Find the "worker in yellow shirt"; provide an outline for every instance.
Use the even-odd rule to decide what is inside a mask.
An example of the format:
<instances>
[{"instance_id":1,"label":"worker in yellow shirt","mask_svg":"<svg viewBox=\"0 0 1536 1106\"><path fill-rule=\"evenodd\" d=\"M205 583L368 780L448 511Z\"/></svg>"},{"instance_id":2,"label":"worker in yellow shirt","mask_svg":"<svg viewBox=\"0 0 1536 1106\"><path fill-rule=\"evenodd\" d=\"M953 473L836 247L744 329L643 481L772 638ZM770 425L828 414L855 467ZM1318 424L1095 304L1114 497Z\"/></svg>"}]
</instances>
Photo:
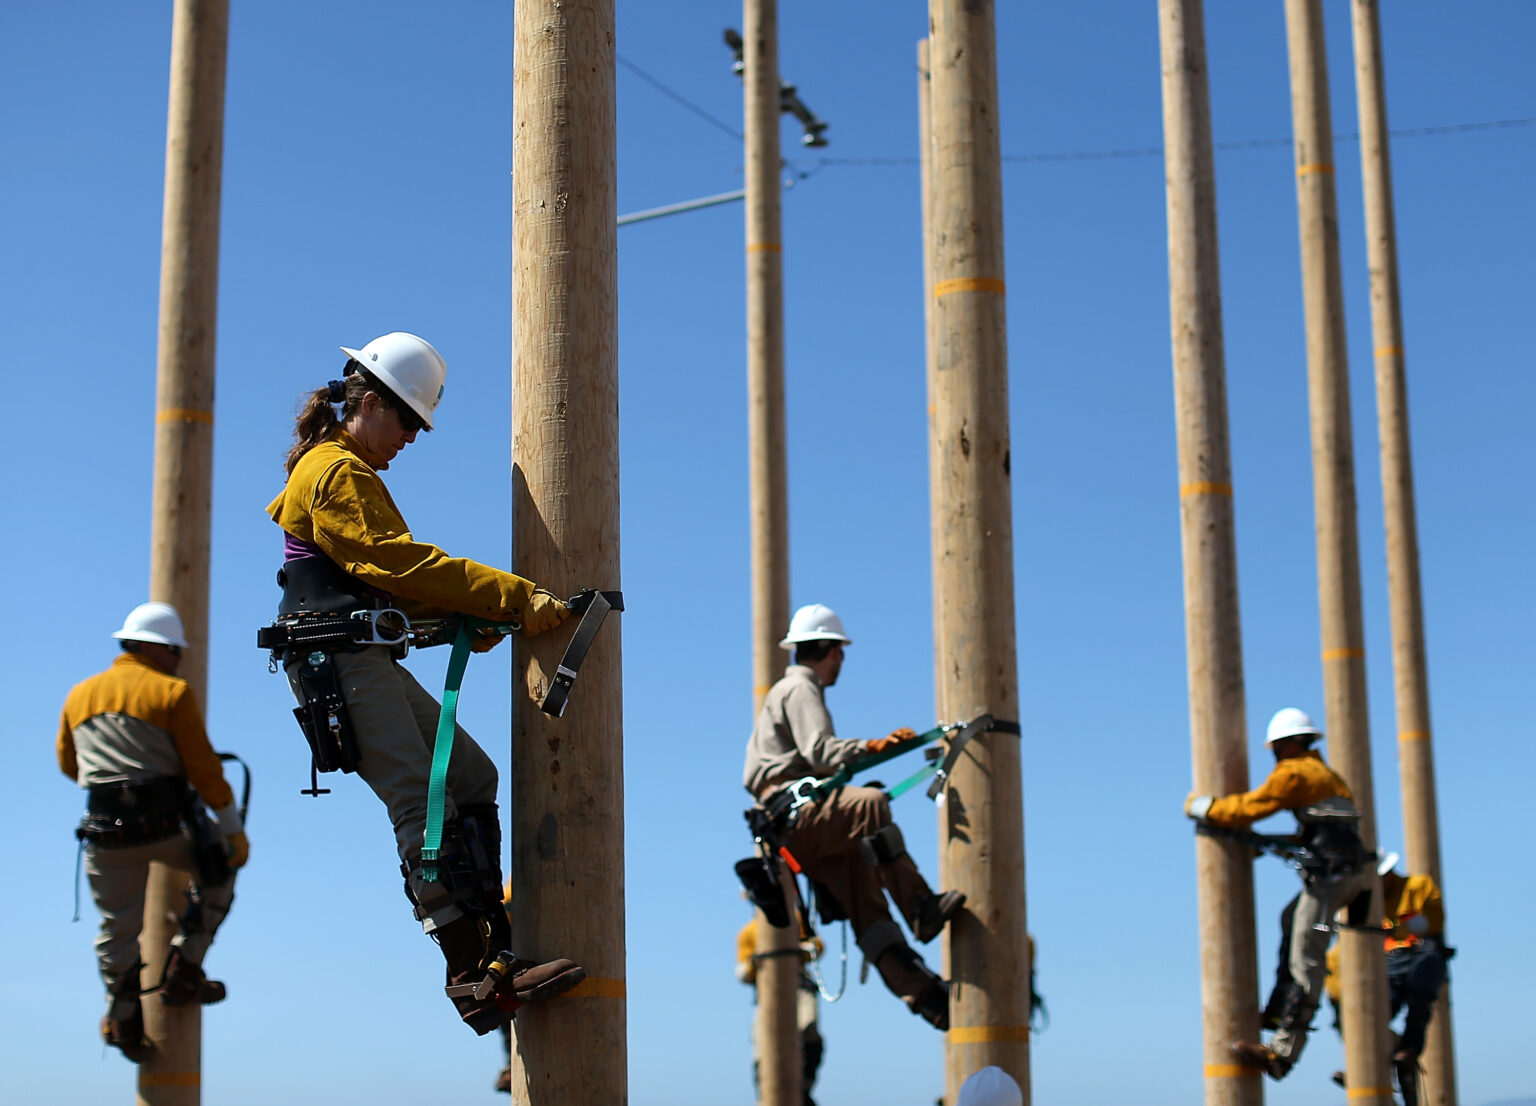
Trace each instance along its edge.
<instances>
[{"instance_id":1,"label":"worker in yellow shirt","mask_svg":"<svg viewBox=\"0 0 1536 1106\"><path fill-rule=\"evenodd\" d=\"M1371 860L1358 831L1359 814L1346 782L1325 764L1318 752L1310 747L1324 736L1303 711L1288 707L1277 712L1268 724L1265 743L1275 756L1275 768L1257 790L1222 797L1190 795L1185 804L1186 815L1211 825L1239 829L1280 811L1292 811L1298 822L1298 841L1310 858L1302 867L1303 888L1297 902L1287 950L1288 983L1278 1004L1277 1028L1268 1045L1237 1040L1230 1050L1242 1062L1280 1080L1289 1072L1303 1050L1312 1017L1324 992L1325 954L1330 934L1326 925L1342 907L1357 911L1368 899L1373 875Z\"/></svg>"},{"instance_id":2,"label":"worker in yellow shirt","mask_svg":"<svg viewBox=\"0 0 1536 1106\"><path fill-rule=\"evenodd\" d=\"M818 1027L818 988L808 969L810 962L821 957L825 947L818 936L806 934L802 929L800 947L801 969L798 986L797 1015L801 1049L803 1106L815 1106L811 1093L824 1053L824 1042ZM753 986L755 991L758 958L756 953L757 925L755 919L748 921L737 934L736 978L741 982ZM754 1087L758 1085L757 1061L754 1060Z\"/></svg>"},{"instance_id":3,"label":"worker in yellow shirt","mask_svg":"<svg viewBox=\"0 0 1536 1106\"><path fill-rule=\"evenodd\" d=\"M73 687L62 710L56 746L60 771L88 792L87 813L78 830L92 895L102 919L95 945L100 973L108 992L108 1010L100 1026L103 1039L137 1064L149 1055L142 1014L139 945L150 865L157 862L179 872L186 885L187 901L158 988L164 1005L211 1004L226 997L224 983L206 979L201 964L235 896L233 870L244 866L250 853L242 815L207 736L195 693L176 674L187 644L179 615L168 603L150 602L134 608L114 635L123 651L109 668ZM199 804L210 807L217 822L200 848L188 826L195 819L199 835L206 823Z\"/></svg>"},{"instance_id":4,"label":"worker in yellow shirt","mask_svg":"<svg viewBox=\"0 0 1536 1106\"><path fill-rule=\"evenodd\" d=\"M1389 984L1389 1021L1406 1009L1403 1032L1394 1041L1392 1059L1408 1106L1415 1106L1417 1064L1425 1046L1426 1032L1436 1002L1447 978L1447 961L1452 954L1444 944L1444 913L1441 891L1428 874L1404 875L1394 870L1398 855L1388 852L1379 865L1385 908L1382 923ZM1338 945L1328 951L1326 988L1336 1009L1341 1001Z\"/></svg>"},{"instance_id":5,"label":"worker in yellow shirt","mask_svg":"<svg viewBox=\"0 0 1536 1106\"><path fill-rule=\"evenodd\" d=\"M440 857L423 860L431 772L441 705L398 663L405 650L399 642L352 641L328 628L394 609L413 619L469 615L519 627L529 637L556 627L571 613L565 602L514 574L449 554L412 534L379 475L422 431L430 431L446 378L446 361L432 345L415 334L394 331L346 353L343 377L308 395L297 418L284 489L266 510L284 534L284 562L278 578L283 591L276 628L289 634L289 646L277 652L300 707L297 712L317 769L355 771L389 810L406 890L424 930L438 943L446 963L446 991L464 1023L479 1035L496 1030L520 1005L560 995L581 981L586 972L568 959L540 961L514 956L503 899L497 766L462 728L456 728L446 775ZM476 639L476 652L492 648L501 638L494 634ZM312 635L323 630L333 635L322 644Z\"/></svg>"}]
</instances>

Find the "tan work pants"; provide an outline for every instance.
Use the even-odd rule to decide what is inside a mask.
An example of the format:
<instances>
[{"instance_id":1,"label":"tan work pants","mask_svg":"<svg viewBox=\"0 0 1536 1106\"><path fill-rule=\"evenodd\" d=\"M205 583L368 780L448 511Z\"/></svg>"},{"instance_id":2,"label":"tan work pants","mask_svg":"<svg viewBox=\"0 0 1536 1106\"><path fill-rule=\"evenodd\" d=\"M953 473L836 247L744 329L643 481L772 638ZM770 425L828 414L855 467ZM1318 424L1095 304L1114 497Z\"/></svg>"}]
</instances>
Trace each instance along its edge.
<instances>
[{"instance_id":1,"label":"tan work pants","mask_svg":"<svg viewBox=\"0 0 1536 1106\"><path fill-rule=\"evenodd\" d=\"M102 977L109 986L139 962L139 937L142 928L150 863L159 862L183 874L189 887L195 880L190 838L184 830L168 838L148 844L109 848L88 844L85 850L85 867L93 898L101 915L101 925L94 944ZM178 933L171 942L190 963L200 966L234 899L234 876L218 887L199 887L204 902L201 932L191 935Z\"/></svg>"},{"instance_id":2,"label":"tan work pants","mask_svg":"<svg viewBox=\"0 0 1536 1106\"><path fill-rule=\"evenodd\" d=\"M884 897L887 891L912 930L916 928L921 905L932 893L909 854L890 862L871 867L858 846L860 839L892 823L887 793L877 788L845 787L800 814L789 836L787 846L812 880L823 885L846 910L856 939L877 921L891 921ZM884 962L874 964L893 992L904 997L915 997L926 985L926 979Z\"/></svg>"},{"instance_id":3,"label":"tan work pants","mask_svg":"<svg viewBox=\"0 0 1536 1106\"><path fill-rule=\"evenodd\" d=\"M355 653L339 652L333 657L360 753L358 774L385 804L395 832L399 857L413 867L420 854L425 829L428 785L441 706L391 654L389 647L374 646ZM446 786L445 821L455 818L458 805L496 803L498 776L495 764L462 727L456 727ZM301 700L294 666L287 671L296 698Z\"/></svg>"},{"instance_id":4,"label":"tan work pants","mask_svg":"<svg viewBox=\"0 0 1536 1106\"><path fill-rule=\"evenodd\" d=\"M1368 865L1326 880L1305 881L1298 900L1292 923L1288 965L1294 984L1302 990L1297 1015L1290 1024L1281 1026L1270 1040L1270 1047L1275 1054L1294 1063L1299 1057L1306 1040L1311 1019L1322 997L1326 974L1326 953L1332 934L1326 925L1334 915L1371 887L1373 870Z\"/></svg>"}]
</instances>

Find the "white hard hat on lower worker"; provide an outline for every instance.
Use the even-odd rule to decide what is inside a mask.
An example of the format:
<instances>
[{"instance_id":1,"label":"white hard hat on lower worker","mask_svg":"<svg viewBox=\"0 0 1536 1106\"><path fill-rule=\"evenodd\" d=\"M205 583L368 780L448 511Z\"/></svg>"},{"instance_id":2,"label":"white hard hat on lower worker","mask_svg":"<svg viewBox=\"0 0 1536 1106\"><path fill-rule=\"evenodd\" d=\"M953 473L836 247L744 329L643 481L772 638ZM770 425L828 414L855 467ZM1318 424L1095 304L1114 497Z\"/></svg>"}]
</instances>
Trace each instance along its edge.
<instances>
[{"instance_id":1,"label":"white hard hat on lower worker","mask_svg":"<svg viewBox=\"0 0 1536 1106\"><path fill-rule=\"evenodd\" d=\"M1284 739L1293 737L1306 739L1307 743L1322 739L1324 733L1317 728L1308 714L1298 708L1286 707L1276 712L1269 722L1264 745L1271 747Z\"/></svg>"},{"instance_id":2,"label":"white hard hat on lower worker","mask_svg":"<svg viewBox=\"0 0 1536 1106\"><path fill-rule=\"evenodd\" d=\"M433 428L433 412L442 397L446 375L446 361L431 343L416 335L405 332L392 332L374 339L360 349L340 347L342 351L376 377L419 416L428 430Z\"/></svg>"},{"instance_id":3,"label":"white hard hat on lower worker","mask_svg":"<svg viewBox=\"0 0 1536 1106\"><path fill-rule=\"evenodd\" d=\"M841 620L831 608L821 604L808 604L796 610L791 619L788 633L779 643L780 648L792 651L797 644L816 641L833 641L851 645L851 639L846 636Z\"/></svg>"},{"instance_id":4,"label":"white hard hat on lower worker","mask_svg":"<svg viewBox=\"0 0 1536 1106\"><path fill-rule=\"evenodd\" d=\"M136 606L127 616L121 629L111 634L114 639L153 643L184 648L188 645L181 620L176 610L167 603L152 601Z\"/></svg>"}]
</instances>

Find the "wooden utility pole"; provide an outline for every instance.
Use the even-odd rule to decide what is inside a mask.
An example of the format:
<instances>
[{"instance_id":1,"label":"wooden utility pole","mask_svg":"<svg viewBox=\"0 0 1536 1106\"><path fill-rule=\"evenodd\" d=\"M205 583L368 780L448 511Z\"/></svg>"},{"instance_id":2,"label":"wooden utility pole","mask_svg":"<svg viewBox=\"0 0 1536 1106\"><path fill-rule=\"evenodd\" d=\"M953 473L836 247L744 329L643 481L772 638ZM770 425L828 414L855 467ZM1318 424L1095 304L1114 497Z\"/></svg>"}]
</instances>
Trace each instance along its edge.
<instances>
[{"instance_id":1,"label":"wooden utility pole","mask_svg":"<svg viewBox=\"0 0 1536 1106\"><path fill-rule=\"evenodd\" d=\"M1405 361L1378 4L1376 0L1353 0L1353 29L1370 285L1388 571L1405 849L1409 872L1427 874L1442 886L1414 491L1408 420ZM1447 985L1430 1023L1423 1061L1425 1072L1421 1102L1426 1106L1457 1106L1453 1038Z\"/></svg>"},{"instance_id":2,"label":"wooden utility pole","mask_svg":"<svg viewBox=\"0 0 1536 1106\"><path fill-rule=\"evenodd\" d=\"M180 672L206 708L217 295L228 0L176 0L173 17L163 221L157 374L156 429L152 500L150 598L172 604L180 615L189 644ZM195 1003L172 1009L153 994L143 1000L146 1034L155 1048L138 1069L138 1102L144 1106L195 1106L201 1099L201 1007ZM179 917L185 908L190 875L155 863L148 879L140 947L145 987L158 982Z\"/></svg>"},{"instance_id":3,"label":"wooden utility pole","mask_svg":"<svg viewBox=\"0 0 1536 1106\"><path fill-rule=\"evenodd\" d=\"M1310 402L1322 660L1329 761L1348 783L1361 814L1360 831L1368 850L1377 848L1368 718L1348 371L1339 252L1331 124L1321 0L1285 0L1290 66ZM1380 938L1359 930L1340 933L1346 1075L1351 1106L1392 1104L1384 955ZM1372 893L1372 916L1380 918L1380 880Z\"/></svg>"},{"instance_id":4,"label":"wooden utility pole","mask_svg":"<svg viewBox=\"0 0 1536 1106\"><path fill-rule=\"evenodd\" d=\"M1193 783L1196 793L1220 795L1244 791L1249 787L1243 664L1241 644L1216 213L1216 197L1202 0L1160 0L1160 19L1171 326L1176 409ZM1201 962L1205 1102L1210 1106L1258 1106L1264 1098L1260 1072L1236 1062L1229 1049L1234 1040L1259 1040L1252 861L1248 850L1234 842L1199 836L1195 841Z\"/></svg>"},{"instance_id":5,"label":"wooden utility pole","mask_svg":"<svg viewBox=\"0 0 1536 1106\"><path fill-rule=\"evenodd\" d=\"M517 571L562 596L586 587L620 587L620 539L616 260L615 29L613 0L519 0L514 22L512 307L513 563ZM532 1105L627 1102L621 618L610 616L587 658L565 717L554 719L538 709L571 632L569 628L517 642L513 694L512 926L516 951L528 958L570 957L585 967L589 977L564 997L521 1009L514 1023L513 1102Z\"/></svg>"},{"instance_id":6,"label":"wooden utility pole","mask_svg":"<svg viewBox=\"0 0 1536 1106\"><path fill-rule=\"evenodd\" d=\"M785 456L781 195L780 186L780 91L776 0L744 0L742 53L744 96L747 324L753 637L754 715L765 695L784 672L786 655L777 645L789 618L787 471ZM759 910L757 917L757 970L756 1047L760 1101L766 1106L800 1106L803 1098L797 1008L799 969L797 928L773 928Z\"/></svg>"},{"instance_id":7,"label":"wooden utility pole","mask_svg":"<svg viewBox=\"0 0 1536 1106\"><path fill-rule=\"evenodd\" d=\"M937 712L951 722L987 711L1000 720L1018 720L1002 203L993 0L930 0L931 131L932 263L929 286L934 364L930 374L932 411L933 573L936 594ZM973 741L953 772L938 831L945 884L967 895L966 909L945 928L944 969L950 981L950 1028L946 1037L946 1101L956 1101L962 1080L983 1066L998 1065L1017 1081L1029 1102L1029 1001L1020 738L992 732Z\"/></svg>"}]
</instances>

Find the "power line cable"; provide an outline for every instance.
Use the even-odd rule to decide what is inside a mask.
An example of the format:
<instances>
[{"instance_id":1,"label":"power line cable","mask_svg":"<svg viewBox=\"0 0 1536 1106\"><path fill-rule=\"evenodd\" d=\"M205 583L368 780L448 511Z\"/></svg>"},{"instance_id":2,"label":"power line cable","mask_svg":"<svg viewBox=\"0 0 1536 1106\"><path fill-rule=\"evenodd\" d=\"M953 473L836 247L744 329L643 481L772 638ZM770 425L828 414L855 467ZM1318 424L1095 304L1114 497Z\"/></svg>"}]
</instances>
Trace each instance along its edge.
<instances>
[{"instance_id":1,"label":"power line cable","mask_svg":"<svg viewBox=\"0 0 1536 1106\"><path fill-rule=\"evenodd\" d=\"M1162 146L1149 147L1014 155L1004 155L1000 160L1011 163L1041 163L1162 157L1164 150ZM1531 126L1536 123L1536 116L1502 120L1469 122L1390 130L1389 135L1395 138L1423 137ZM822 166L897 167L919 165L919 159L914 157L824 157L818 160ZM1290 146L1293 141L1291 136L1229 141L1212 143L1215 150L1228 151ZM1361 136L1357 131L1335 136L1335 142L1358 141Z\"/></svg>"},{"instance_id":2,"label":"power line cable","mask_svg":"<svg viewBox=\"0 0 1536 1106\"><path fill-rule=\"evenodd\" d=\"M743 134L702 107L694 103L621 55L616 55L617 62L654 88L686 109L740 142L744 140Z\"/></svg>"}]
</instances>

